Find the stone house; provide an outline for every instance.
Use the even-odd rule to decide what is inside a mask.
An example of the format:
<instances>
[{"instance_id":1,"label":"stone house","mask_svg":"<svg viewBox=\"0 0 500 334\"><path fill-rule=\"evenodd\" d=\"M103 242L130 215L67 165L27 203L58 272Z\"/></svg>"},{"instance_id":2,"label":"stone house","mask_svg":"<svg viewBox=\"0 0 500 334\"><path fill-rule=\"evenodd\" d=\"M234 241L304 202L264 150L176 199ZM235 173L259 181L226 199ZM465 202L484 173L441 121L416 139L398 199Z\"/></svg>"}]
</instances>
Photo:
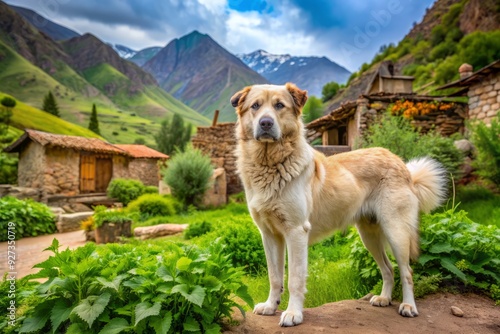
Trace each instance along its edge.
<instances>
[{"instance_id":1,"label":"stone house","mask_svg":"<svg viewBox=\"0 0 500 334\"><path fill-rule=\"evenodd\" d=\"M311 122L306 124L307 140L312 143L321 137L321 144L314 147L328 155L351 150L356 145L356 141L378 118L384 114L390 104L406 102L410 106L431 106L433 111L423 114L415 114L412 118L412 124L424 133L434 128L443 135L448 136L457 132L464 133L464 121L467 117L467 105L462 103L447 103L445 98L434 97L414 94L412 86L414 77L397 75L393 63L389 61L384 61L376 67L368 71L353 81L345 91L339 93L328 105L325 115Z\"/></svg>"},{"instance_id":2,"label":"stone house","mask_svg":"<svg viewBox=\"0 0 500 334\"><path fill-rule=\"evenodd\" d=\"M158 185L159 177L159 164L167 160L168 156L142 145L114 145L99 139L54 134L28 129L19 139L4 150L8 152L19 152L18 177L18 186L23 187L40 189L45 198L56 195L72 196L86 194L104 193L113 178L132 178L140 180L147 185Z\"/></svg>"},{"instance_id":3,"label":"stone house","mask_svg":"<svg viewBox=\"0 0 500 334\"><path fill-rule=\"evenodd\" d=\"M468 96L469 112L470 119L476 119L481 120L488 125L500 110L500 60L498 60L475 72L470 64L462 64L459 69L460 79L440 87L437 89L439 90L455 88L459 90L448 96Z\"/></svg>"}]
</instances>

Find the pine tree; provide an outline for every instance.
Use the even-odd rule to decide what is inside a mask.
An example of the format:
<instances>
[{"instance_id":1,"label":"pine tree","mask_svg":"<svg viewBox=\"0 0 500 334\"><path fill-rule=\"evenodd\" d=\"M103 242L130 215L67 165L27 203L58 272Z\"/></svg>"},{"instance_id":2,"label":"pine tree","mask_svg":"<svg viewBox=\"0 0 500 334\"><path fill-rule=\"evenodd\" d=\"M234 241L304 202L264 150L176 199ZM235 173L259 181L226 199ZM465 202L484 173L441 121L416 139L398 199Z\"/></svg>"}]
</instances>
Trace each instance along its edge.
<instances>
[{"instance_id":1,"label":"pine tree","mask_svg":"<svg viewBox=\"0 0 500 334\"><path fill-rule=\"evenodd\" d=\"M171 155L175 154L176 149L182 152L185 150L186 146L190 139L191 135L192 128L191 124L185 125L182 117L177 114L174 114L171 120L164 120L158 133L155 138L157 144L158 150L166 154Z\"/></svg>"},{"instance_id":2,"label":"pine tree","mask_svg":"<svg viewBox=\"0 0 500 334\"><path fill-rule=\"evenodd\" d=\"M59 109L56 101L51 91L49 91L47 95L44 97L42 110L51 114L55 116L60 117Z\"/></svg>"},{"instance_id":3,"label":"pine tree","mask_svg":"<svg viewBox=\"0 0 500 334\"><path fill-rule=\"evenodd\" d=\"M95 104L93 104L92 108L92 112L91 114L88 128L95 133L99 135L100 135L99 124L97 116L97 113Z\"/></svg>"}]
</instances>

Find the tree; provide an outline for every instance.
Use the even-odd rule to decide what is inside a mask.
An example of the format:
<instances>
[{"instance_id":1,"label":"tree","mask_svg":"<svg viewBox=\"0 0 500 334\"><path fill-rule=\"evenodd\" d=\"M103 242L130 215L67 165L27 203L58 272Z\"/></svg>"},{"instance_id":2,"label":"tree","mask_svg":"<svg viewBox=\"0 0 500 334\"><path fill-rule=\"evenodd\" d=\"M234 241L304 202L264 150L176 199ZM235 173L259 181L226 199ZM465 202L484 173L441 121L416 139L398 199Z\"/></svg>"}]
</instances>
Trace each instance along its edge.
<instances>
[{"instance_id":1,"label":"tree","mask_svg":"<svg viewBox=\"0 0 500 334\"><path fill-rule=\"evenodd\" d=\"M171 155L175 155L176 149L182 152L185 150L186 146L190 139L192 130L192 125L190 124L185 125L182 117L177 114L174 114L171 120L165 120L161 123L161 127L158 133L155 137L155 140L157 144L158 150L166 154Z\"/></svg>"},{"instance_id":2,"label":"tree","mask_svg":"<svg viewBox=\"0 0 500 334\"><path fill-rule=\"evenodd\" d=\"M7 133L10 122L10 120L13 114L12 110L15 106L17 101L12 98L8 97L4 97L0 102L1 105L0 110L0 136L4 137L3 136Z\"/></svg>"},{"instance_id":3,"label":"tree","mask_svg":"<svg viewBox=\"0 0 500 334\"><path fill-rule=\"evenodd\" d=\"M324 85L323 89L322 90L322 98L323 102L326 102L327 101L337 94L338 90L340 89L340 85L337 83L333 81Z\"/></svg>"},{"instance_id":4,"label":"tree","mask_svg":"<svg viewBox=\"0 0 500 334\"><path fill-rule=\"evenodd\" d=\"M49 91L47 95L44 98L42 110L51 114L55 116L60 117L59 109L56 101L51 91Z\"/></svg>"},{"instance_id":5,"label":"tree","mask_svg":"<svg viewBox=\"0 0 500 334\"><path fill-rule=\"evenodd\" d=\"M312 97L309 97L303 109L303 118L305 123L307 123L311 122L320 117L323 116L323 105L322 100L314 96L310 96Z\"/></svg>"},{"instance_id":6,"label":"tree","mask_svg":"<svg viewBox=\"0 0 500 334\"><path fill-rule=\"evenodd\" d=\"M9 128L10 120L13 114L12 110L16 104L16 100L9 97L4 97L0 102L0 184L15 184L17 181L17 170L18 158L14 155L3 152L3 148L9 145L16 137L15 135L9 133Z\"/></svg>"},{"instance_id":7,"label":"tree","mask_svg":"<svg viewBox=\"0 0 500 334\"><path fill-rule=\"evenodd\" d=\"M88 128L95 133L99 135L100 135L99 124L97 117L97 113L95 104L93 104L92 108L92 112L91 114Z\"/></svg>"}]
</instances>

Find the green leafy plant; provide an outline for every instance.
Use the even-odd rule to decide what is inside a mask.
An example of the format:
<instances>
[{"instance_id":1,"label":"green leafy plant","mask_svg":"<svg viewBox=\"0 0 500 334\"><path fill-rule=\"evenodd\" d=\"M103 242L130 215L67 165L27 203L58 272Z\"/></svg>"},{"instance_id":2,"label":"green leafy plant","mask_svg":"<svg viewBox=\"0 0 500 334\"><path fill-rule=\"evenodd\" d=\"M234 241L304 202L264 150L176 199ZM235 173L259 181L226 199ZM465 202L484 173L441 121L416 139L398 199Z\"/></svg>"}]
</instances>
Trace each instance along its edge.
<instances>
[{"instance_id":1,"label":"green leafy plant","mask_svg":"<svg viewBox=\"0 0 500 334\"><path fill-rule=\"evenodd\" d=\"M184 152L179 152L169 161L168 166L163 172L165 182L170 186L173 195L187 206L192 205L200 205L200 201L203 195L210 186L210 181L213 173L213 169L210 158L204 154L199 150L190 147Z\"/></svg>"},{"instance_id":2,"label":"green leafy plant","mask_svg":"<svg viewBox=\"0 0 500 334\"><path fill-rule=\"evenodd\" d=\"M196 222L189 225L189 226L184 233L184 237L188 240L205 234L209 232L213 229L212 224L212 223L204 221L200 222Z\"/></svg>"},{"instance_id":3,"label":"green leafy plant","mask_svg":"<svg viewBox=\"0 0 500 334\"><path fill-rule=\"evenodd\" d=\"M496 118L491 119L491 124L488 126L482 122L479 122L471 126L472 132L472 140L478 151L477 158L474 162L474 165L477 169L476 173L490 181L497 186L500 186L500 112L498 112Z\"/></svg>"},{"instance_id":4,"label":"green leafy plant","mask_svg":"<svg viewBox=\"0 0 500 334\"><path fill-rule=\"evenodd\" d=\"M124 210L117 209L113 210L108 210L103 206L99 206L95 208L95 212L93 216L94 226L99 227L106 223L112 223L119 224L127 222L131 222L133 220L133 216L128 212Z\"/></svg>"},{"instance_id":5,"label":"green leafy plant","mask_svg":"<svg viewBox=\"0 0 500 334\"><path fill-rule=\"evenodd\" d=\"M38 299L38 304L29 310L18 333L40 332L45 333L63 332L68 333L99 333L104 334L124 332L147 333L179 333L189 331L218 334L221 330L220 323L223 317L231 317L233 307L243 308L234 300L236 296L253 307L253 302L241 280L243 273L241 269L235 268L224 253L221 242L215 242L207 250L168 243L157 246L143 244L134 246L111 244L104 247L88 244L75 250L58 251L59 244L55 238L49 250L55 254L35 267L41 269L37 274L31 275L29 279L46 279L45 283L37 285L33 292Z\"/></svg>"},{"instance_id":6,"label":"green leafy plant","mask_svg":"<svg viewBox=\"0 0 500 334\"><path fill-rule=\"evenodd\" d=\"M145 191L145 187L143 183L137 180L129 179L120 179L118 178L111 181L108 187L107 192L108 197L115 198L117 199L125 205L141 196Z\"/></svg>"},{"instance_id":7,"label":"green leafy plant","mask_svg":"<svg viewBox=\"0 0 500 334\"><path fill-rule=\"evenodd\" d=\"M145 194L128 204L127 209L130 212L135 212L139 214L139 220L144 221L152 217L161 216L170 216L176 214L175 208L175 204L173 203L172 199L158 194Z\"/></svg>"},{"instance_id":8,"label":"green leafy plant","mask_svg":"<svg viewBox=\"0 0 500 334\"><path fill-rule=\"evenodd\" d=\"M11 238L19 239L23 237L29 237L54 233L56 230L55 217L51 210L44 204L36 202L31 199L20 200L10 196L0 198L0 229L5 232L0 236L0 241L14 240Z\"/></svg>"}]
</instances>

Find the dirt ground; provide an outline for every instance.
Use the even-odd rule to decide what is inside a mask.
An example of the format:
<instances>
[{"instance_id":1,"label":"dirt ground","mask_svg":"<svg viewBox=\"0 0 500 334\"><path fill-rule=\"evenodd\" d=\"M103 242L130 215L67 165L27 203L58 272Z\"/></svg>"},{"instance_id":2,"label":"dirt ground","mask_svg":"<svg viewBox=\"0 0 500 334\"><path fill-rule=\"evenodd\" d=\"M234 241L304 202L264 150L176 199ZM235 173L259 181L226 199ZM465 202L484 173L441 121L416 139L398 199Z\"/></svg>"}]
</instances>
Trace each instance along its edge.
<instances>
[{"instance_id":1,"label":"dirt ground","mask_svg":"<svg viewBox=\"0 0 500 334\"><path fill-rule=\"evenodd\" d=\"M364 300L349 300L326 304L319 307L304 310L304 322L300 325L294 327L284 328L278 325L281 310L275 316L260 316L247 312L246 319L240 318L240 325L229 329L225 334L251 334L255 333L278 334L351 333L361 333L365 334L380 333L440 333L487 334L500 333L500 306L496 306L491 299L473 294L457 295L446 293L440 293L417 300L417 305L420 315L414 318L405 318L399 315L397 309L400 303L394 302L390 307L374 307ZM463 317L454 316L451 312L451 306L455 306L461 309L464 313Z\"/></svg>"}]
</instances>

